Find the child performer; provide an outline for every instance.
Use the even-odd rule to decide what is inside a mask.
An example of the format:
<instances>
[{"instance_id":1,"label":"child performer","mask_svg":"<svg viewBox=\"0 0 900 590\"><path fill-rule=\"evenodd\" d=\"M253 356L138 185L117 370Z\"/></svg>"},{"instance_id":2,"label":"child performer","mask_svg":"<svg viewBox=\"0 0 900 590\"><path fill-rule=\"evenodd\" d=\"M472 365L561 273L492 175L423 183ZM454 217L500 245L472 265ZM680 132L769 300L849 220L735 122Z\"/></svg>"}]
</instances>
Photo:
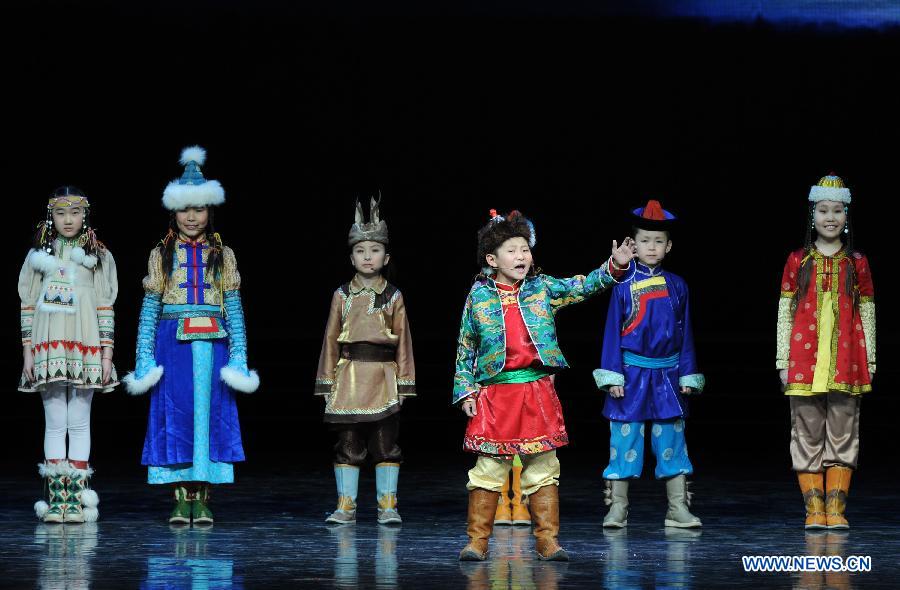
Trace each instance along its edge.
<instances>
[{"instance_id":1,"label":"child performer","mask_svg":"<svg viewBox=\"0 0 900 590\"><path fill-rule=\"evenodd\" d=\"M402 454L397 442L399 431L399 412L404 399L415 395L415 381L413 351L404 300L399 290L382 276L382 270L389 261L387 223L379 217L379 203L372 198L369 223L364 223L362 204L357 202L355 220L349 233L350 259L356 271L354 278L334 291L321 353L314 391L325 398L325 420L337 433L334 462L338 499L336 510L327 517L326 523L340 524L355 523L359 470L369 454L375 463L378 523L395 524L402 522L397 507L397 487Z\"/></svg>"},{"instance_id":2,"label":"child performer","mask_svg":"<svg viewBox=\"0 0 900 590\"><path fill-rule=\"evenodd\" d=\"M804 247L790 254L783 273L777 325L777 369L790 401L792 427L790 447L793 468L797 473L806 508L805 528L847 529L849 525L844 513L851 475L857 464L859 437L858 430L861 393L871 391L871 380L876 368L875 343L875 310L873 282L867 258L854 249L850 212L851 194L839 176L822 177L809 193L810 206Z\"/></svg>"},{"instance_id":3,"label":"child performer","mask_svg":"<svg viewBox=\"0 0 900 590\"><path fill-rule=\"evenodd\" d=\"M633 231L638 261L633 274L613 289L604 335L601 367L593 372L597 386L607 393L603 414L610 422L610 461L603 473L606 484L606 503L611 507L603 522L604 527L620 528L627 525L628 503L628 480L640 477L643 466L645 422L651 421L651 442L656 461L655 477L666 480L668 507L664 522L667 527L692 528L701 526L701 521L688 510L691 495L687 490L686 476L693 473L685 439L686 394L702 391L706 380L697 370L689 309L688 289L684 279L663 269L661 263L672 247L670 232L675 217L663 209L658 201L650 200L646 206L633 211Z\"/></svg>"},{"instance_id":4,"label":"child performer","mask_svg":"<svg viewBox=\"0 0 900 590\"><path fill-rule=\"evenodd\" d=\"M94 522L98 517L98 495L87 486L93 472L88 463L90 451L90 410L94 391L110 392L118 383L113 362L114 304L118 289L116 266L112 255L97 238L89 222L90 205L84 193L71 185L55 189L46 208L46 219L38 227L34 242L19 275L18 288L21 301L21 330L24 362L19 391L40 392L45 412L44 463L39 465L39 472L46 481L48 500L35 503L36 515L45 522L62 523Z\"/></svg>"},{"instance_id":5,"label":"child performer","mask_svg":"<svg viewBox=\"0 0 900 590\"><path fill-rule=\"evenodd\" d=\"M469 417L463 448L479 455L475 467L469 471L468 544L460 553L460 560L485 560L499 498L515 455L520 455L523 465L521 483L523 492L528 498L538 555L543 560L568 560L568 556L557 540L559 529L558 480L560 469L555 450L569 442L551 375L567 367L557 340L554 317L559 308L583 301L614 284L613 273L623 274L633 257L630 238L620 246L613 242L612 258L587 276L560 279L541 274L534 268L531 250L535 243L534 225L516 210L504 218L491 211L492 220L478 232L478 259L486 268L470 290L464 309L459 338L453 399Z\"/></svg>"},{"instance_id":6,"label":"child performer","mask_svg":"<svg viewBox=\"0 0 900 590\"><path fill-rule=\"evenodd\" d=\"M233 463L244 460L235 391L250 393L258 388L259 376L247 368L247 344L243 311L239 290L241 281L233 251L223 243L213 226L213 207L225 203L224 191L218 181L204 179L200 167L205 161L205 150L196 146L183 150L180 161L185 167L182 177L169 183L164 192L163 205L171 212L168 234L150 254L147 277L143 281L145 292L139 324L135 371L124 378L129 393L137 395L151 390L150 413L141 463L148 466L148 483L174 485L175 505L168 522L206 524L214 522L208 505L210 484L234 483Z\"/></svg>"}]
</instances>

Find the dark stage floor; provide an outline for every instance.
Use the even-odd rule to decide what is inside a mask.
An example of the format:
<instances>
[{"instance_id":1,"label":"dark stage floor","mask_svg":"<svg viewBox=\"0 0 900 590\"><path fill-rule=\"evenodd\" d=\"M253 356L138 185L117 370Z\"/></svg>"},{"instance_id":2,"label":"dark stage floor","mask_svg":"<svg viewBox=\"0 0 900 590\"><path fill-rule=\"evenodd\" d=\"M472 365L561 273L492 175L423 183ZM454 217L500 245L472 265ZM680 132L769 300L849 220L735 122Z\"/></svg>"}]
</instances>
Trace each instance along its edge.
<instances>
[{"instance_id":1,"label":"dark stage floor","mask_svg":"<svg viewBox=\"0 0 900 590\"><path fill-rule=\"evenodd\" d=\"M629 528L609 533L599 526L603 512L599 480L563 459L562 541L573 559L568 563L543 563L536 559L529 529L496 527L489 562L460 564L455 557L465 541L465 471L456 464L405 467L401 479L402 527L377 526L374 516L374 483L369 473L362 478L358 524L328 529L322 521L333 501L332 480L326 469L301 474L294 469L277 478L239 472L239 484L216 491L212 504L218 521L212 528L174 528L164 522L170 505L165 490L144 485L138 474L98 476L94 482L101 498L101 521L90 525L46 525L35 521L31 508L39 489L38 480L0 480L4 500L0 517L0 586L14 588L317 588L468 588L472 589L657 588L900 588L900 540L893 483L887 479L863 479L852 489L849 515L853 527L848 533L805 533L801 525L801 499L793 481L731 481L707 477L696 480L694 510L705 522L702 531L665 530L662 523L665 504L663 484L646 479L634 484ZM741 555L861 555L873 558L869 573L743 573Z\"/></svg>"}]
</instances>

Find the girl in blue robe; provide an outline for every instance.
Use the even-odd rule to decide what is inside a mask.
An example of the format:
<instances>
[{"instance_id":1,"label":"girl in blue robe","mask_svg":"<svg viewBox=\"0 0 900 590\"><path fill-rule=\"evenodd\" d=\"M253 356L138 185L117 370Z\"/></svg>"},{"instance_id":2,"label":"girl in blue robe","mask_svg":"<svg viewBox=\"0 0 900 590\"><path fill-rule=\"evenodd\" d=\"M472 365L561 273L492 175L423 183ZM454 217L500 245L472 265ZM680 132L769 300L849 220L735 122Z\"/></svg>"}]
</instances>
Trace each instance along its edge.
<instances>
[{"instance_id":1,"label":"girl in blue robe","mask_svg":"<svg viewBox=\"0 0 900 590\"><path fill-rule=\"evenodd\" d=\"M208 505L210 484L234 483L233 463L244 460L235 391L254 392L260 383L257 373L247 369L247 351L243 311L240 296L240 279L234 254L213 229L213 207L224 202L224 192L218 181L204 179L200 168L206 153L197 146L183 151L184 176L168 184L162 201L171 212L169 232L160 245L151 251L139 327L135 371L124 378L129 392L136 395L150 391L150 412L141 463L148 466L148 483L174 485L175 505L168 522L208 524L214 520Z\"/></svg>"}]
</instances>

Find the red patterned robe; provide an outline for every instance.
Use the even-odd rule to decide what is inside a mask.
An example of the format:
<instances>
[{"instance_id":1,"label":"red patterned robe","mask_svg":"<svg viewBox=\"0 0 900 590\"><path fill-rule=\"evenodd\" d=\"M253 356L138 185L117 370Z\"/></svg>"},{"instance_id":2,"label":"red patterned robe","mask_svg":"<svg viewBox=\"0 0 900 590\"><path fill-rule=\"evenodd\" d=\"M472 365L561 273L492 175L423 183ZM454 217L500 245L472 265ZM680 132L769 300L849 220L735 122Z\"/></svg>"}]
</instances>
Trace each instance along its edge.
<instances>
[{"instance_id":1,"label":"red patterned robe","mask_svg":"<svg viewBox=\"0 0 900 590\"><path fill-rule=\"evenodd\" d=\"M875 368L875 317L873 281L867 258L858 252L848 256L844 248L832 256L826 256L815 250L808 254L801 249L790 254L783 273L779 311L777 369L788 369L786 394L791 395L814 395L835 391L856 395L871 390L871 374ZM794 305L800 269L807 258L812 258L813 270L806 296ZM852 268L855 272L860 305L855 305L846 288L847 276Z\"/></svg>"}]
</instances>

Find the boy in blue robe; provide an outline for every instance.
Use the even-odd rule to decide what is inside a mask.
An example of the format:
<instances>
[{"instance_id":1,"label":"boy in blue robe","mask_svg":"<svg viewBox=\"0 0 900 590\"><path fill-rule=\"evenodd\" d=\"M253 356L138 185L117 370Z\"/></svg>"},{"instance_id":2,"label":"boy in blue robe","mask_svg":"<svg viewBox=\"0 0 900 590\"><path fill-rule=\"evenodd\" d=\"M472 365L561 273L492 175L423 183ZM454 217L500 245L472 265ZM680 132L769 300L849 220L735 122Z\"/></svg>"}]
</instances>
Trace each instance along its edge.
<instances>
[{"instance_id":1,"label":"boy in blue robe","mask_svg":"<svg viewBox=\"0 0 900 590\"><path fill-rule=\"evenodd\" d=\"M690 513L686 476L694 472L688 455L684 432L687 409L685 395L703 390L705 380L697 367L689 312L688 289L685 280L663 269L661 263L671 248L670 230L675 217L663 209L658 201L650 200L646 206L633 211L633 229L637 258L632 274L613 288L605 329L601 366L593 372L597 387L607 392L603 414L610 422L610 461L603 473L606 484L606 504L611 507L603 522L604 527L620 528L627 525L628 501L628 480L640 477L643 465L645 422L651 423L651 442L656 461L655 477L666 480L668 503L665 526L684 528L701 527L701 521Z\"/></svg>"}]
</instances>

